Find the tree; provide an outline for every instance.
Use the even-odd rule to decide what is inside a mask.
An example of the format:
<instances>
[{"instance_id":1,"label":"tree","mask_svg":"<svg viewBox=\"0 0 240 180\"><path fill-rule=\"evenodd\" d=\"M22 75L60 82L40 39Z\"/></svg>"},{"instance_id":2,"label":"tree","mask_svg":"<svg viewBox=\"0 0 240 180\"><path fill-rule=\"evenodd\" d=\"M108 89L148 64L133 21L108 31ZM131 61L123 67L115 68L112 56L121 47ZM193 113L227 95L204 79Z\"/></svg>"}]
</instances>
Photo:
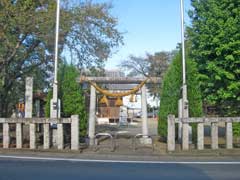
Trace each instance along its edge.
<instances>
[{"instance_id":1,"label":"tree","mask_svg":"<svg viewBox=\"0 0 240 180\"><path fill-rule=\"evenodd\" d=\"M147 77L152 76L159 77L163 76L163 75L171 61L172 58L175 53L175 51L169 52L161 51L163 52L157 52L152 55L152 54L147 53L145 57L139 57L131 55L130 55L128 59L121 62L119 66L128 72L127 76L142 76Z\"/></svg>"},{"instance_id":2,"label":"tree","mask_svg":"<svg viewBox=\"0 0 240 180\"><path fill-rule=\"evenodd\" d=\"M133 56L134 55L130 55L128 59L121 62L119 66L124 70L126 70L128 72L127 76L141 76L148 77L150 63L146 58Z\"/></svg>"},{"instance_id":3,"label":"tree","mask_svg":"<svg viewBox=\"0 0 240 180\"><path fill-rule=\"evenodd\" d=\"M174 53L175 55L175 51L169 52L161 51L163 52L157 52L153 54L151 54L147 53L145 57L138 57L131 55L130 55L128 59L121 62L120 67L126 72L128 72L127 76L133 76L154 77L158 77L162 78L168 67L172 59ZM159 94L160 84L152 84L147 86L151 94L155 97L159 97Z\"/></svg>"},{"instance_id":4,"label":"tree","mask_svg":"<svg viewBox=\"0 0 240 180\"><path fill-rule=\"evenodd\" d=\"M198 71L200 74L200 84L205 104L217 106L219 110L218 114L222 116L235 116L240 114L240 69L239 71L240 63L240 52L239 48L240 44L240 1L232 0L192 0L193 9L189 13L192 23L191 27L188 28L188 37L191 42L191 57L197 64Z\"/></svg>"},{"instance_id":5,"label":"tree","mask_svg":"<svg viewBox=\"0 0 240 180\"><path fill-rule=\"evenodd\" d=\"M40 75L34 79L49 82L49 78L52 74L55 31L55 23L56 1L48 0L0 0L0 70L0 115L5 117L9 115L10 110L16 103L20 97L23 97L24 83L24 77L29 76ZM122 43L122 36L116 28L117 23L117 19L111 16L109 10L111 9L111 5L107 3L94 3L86 0L79 4L79 6L70 6L66 3L62 3L60 21L59 50L61 55L71 55L72 62L77 65L80 69L86 68L102 67L106 58L111 54L112 48L117 46ZM46 88L45 83L37 83L43 85L42 89Z\"/></svg>"},{"instance_id":6,"label":"tree","mask_svg":"<svg viewBox=\"0 0 240 180\"><path fill-rule=\"evenodd\" d=\"M160 104L158 132L162 137L167 137L167 116L171 114L178 116L178 101L181 97L182 77L182 65L181 56L180 52L176 54L163 79L162 88L160 95L161 99ZM202 109L202 105L201 92L199 86L198 75L196 65L196 63L188 58L186 62L187 76L187 85L188 89L187 90L189 105L189 113L190 117L199 117L203 115Z\"/></svg>"},{"instance_id":7,"label":"tree","mask_svg":"<svg viewBox=\"0 0 240 180\"><path fill-rule=\"evenodd\" d=\"M79 77L80 74L76 67L72 65L68 65L67 63L62 63L59 69L58 75L59 83L59 97L61 100L61 116L64 117L69 117L72 115L79 115L80 123L80 136L85 136L87 132L87 115L85 105L85 100L82 89L79 83L76 82L76 78ZM51 89L48 93L46 106L45 107L46 116L50 117L50 101L52 98L52 91Z\"/></svg>"}]
</instances>

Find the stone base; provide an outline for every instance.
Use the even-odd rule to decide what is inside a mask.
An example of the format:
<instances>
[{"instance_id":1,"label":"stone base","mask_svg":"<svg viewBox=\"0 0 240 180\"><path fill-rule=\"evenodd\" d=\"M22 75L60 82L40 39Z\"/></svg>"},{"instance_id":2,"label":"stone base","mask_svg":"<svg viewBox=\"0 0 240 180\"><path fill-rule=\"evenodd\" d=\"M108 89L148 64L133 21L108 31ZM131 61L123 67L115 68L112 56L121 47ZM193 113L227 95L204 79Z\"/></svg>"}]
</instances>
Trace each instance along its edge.
<instances>
[{"instance_id":1,"label":"stone base","mask_svg":"<svg viewBox=\"0 0 240 180\"><path fill-rule=\"evenodd\" d=\"M153 143L151 138L145 137L139 139L141 144L148 145L152 145L152 143Z\"/></svg>"}]
</instances>

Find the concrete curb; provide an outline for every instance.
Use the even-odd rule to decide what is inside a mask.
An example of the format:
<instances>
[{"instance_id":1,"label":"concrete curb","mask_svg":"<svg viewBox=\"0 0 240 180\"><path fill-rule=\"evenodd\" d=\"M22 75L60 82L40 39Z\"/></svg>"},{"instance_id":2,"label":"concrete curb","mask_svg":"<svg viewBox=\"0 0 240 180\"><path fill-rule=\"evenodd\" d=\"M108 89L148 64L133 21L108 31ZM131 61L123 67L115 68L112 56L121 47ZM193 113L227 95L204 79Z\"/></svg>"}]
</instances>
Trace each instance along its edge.
<instances>
[{"instance_id":1,"label":"concrete curb","mask_svg":"<svg viewBox=\"0 0 240 180\"><path fill-rule=\"evenodd\" d=\"M61 152L56 150L46 151L23 149L25 150L9 149L1 149L0 151L0 155L26 156L41 157L67 158L85 159L96 160L123 160L146 161L178 161L191 159L198 160L208 161L209 160L218 160L227 159L236 160L240 160L240 150L234 150L236 149L230 150L217 150L213 152L205 151L200 151L202 152L197 151L179 152L173 152L165 154L154 155L150 154L125 154L103 153L98 153L90 152L80 153L80 151L61 151Z\"/></svg>"}]
</instances>

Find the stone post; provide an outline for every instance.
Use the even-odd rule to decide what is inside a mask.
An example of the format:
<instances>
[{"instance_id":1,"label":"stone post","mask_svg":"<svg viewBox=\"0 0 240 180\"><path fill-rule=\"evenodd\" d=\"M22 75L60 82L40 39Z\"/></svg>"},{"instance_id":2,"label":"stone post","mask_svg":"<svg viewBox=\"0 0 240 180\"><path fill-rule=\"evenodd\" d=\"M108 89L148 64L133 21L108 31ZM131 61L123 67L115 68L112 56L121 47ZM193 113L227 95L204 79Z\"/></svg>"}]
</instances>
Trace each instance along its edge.
<instances>
[{"instance_id":1,"label":"stone post","mask_svg":"<svg viewBox=\"0 0 240 180\"><path fill-rule=\"evenodd\" d=\"M28 77L26 78L25 91L25 118L32 118L32 112L33 96L33 79L32 77Z\"/></svg>"},{"instance_id":2,"label":"stone post","mask_svg":"<svg viewBox=\"0 0 240 180\"><path fill-rule=\"evenodd\" d=\"M183 99L179 99L178 104L178 120L179 118L178 126L178 142L181 143L182 141L182 124L181 120L182 116L182 103L183 105L182 100Z\"/></svg>"},{"instance_id":3,"label":"stone post","mask_svg":"<svg viewBox=\"0 0 240 180\"><path fill-rule=\"evenodd\" d=\"M147 102L146 89L146 85L143 85L141 90L142 94L141 100L142 116L142 134L144 135L148 135L148 128L147 113Z\"/></svg>"},{"instance_id":4,"label":"stone post","mask_svg":"<svg viewBox=\"0 0 240 180\"><path fill-rule=\"evenodd\" d=\"M94 136L95 138L95 131L96 115L96 91L95 87L91 85L90 100L89 117L89 129L88 127L89 142L90 146L93 146L95 143Z\"/></svg>"},{"instance_id":5,"label":"stone post","mask_svg":"<svg viewBox=\"0 0 240 180\"><path fill-rule=\"evenodd\" d=\"M30 141L30 149L36 149L36 124L34 123L30 123L29 127Z\"/></svg>"},{"instance_id":6,"label":"stone post","mask_svg":"<svg viewBox=\"0 0 240 180\"><path fill-rule=\"evenodd\" d=\"M79 117L78 115L74 115L72 116L71 117L71 150L78 150L79 148Z\"/></svg>"},{"instance_id":7,"label":"stone post","mask_svg":"<svg viewBox=\"0 0 240 180\"><path fill-rule=\"evenodd\" d=\"M233 137L232 126L232 122L227 122L226 125L226 148L228 149L232 149L233 147Z\"/></svg>"},{"instance_id":8,"label":"stone post","mask_svg":"<svg viewBox=\"0 0 240 180\"><path fill-rule=\"evenodd\" d=\"M22 128L22 123L16 123L16 147L17 149L21 149L22 147L22 131L23 133Z\"/></svg>"},{"instance_id":9,"label":"stone post","mask_svg":"<svg viewBox=\"0 0 240 180\"><path fill-rule=\"evenodd\" d=\"M58 123L57 126L57 148L60 149L60 150L64 148L64 143L63 128L63 124L62 123Z\"/></svg>"},{"instance_id":10,"label":"stone post","mask_svg":"<svg viewBox=\"0 0 240 180\"><path fill-rule=\"evenodd\" d=\"M183 124L182 128L183 126L182 130L183 134L182 135L182 149L185 150L189 150L189 124L185 122L183 122Z\"/></svg>"},{"instance_id":11,"label":"stone post","mask_svg":"<svg viewBox=\"0 0 240 180\"><path fill-rule=\"evenodd\" d=\"M203 150L204 148L204 123L198 123L197 128L197 146L198 150Z\"/></svg>"},{"instance_id":12,"label":"stone post","mask_svg":"<svg viewBox=\"0 0 240 180\"><path fill-rule=\"evenodd\" d=\"M9 130L9 124L7 123L3 123L3 148L9 148L10 141Z\"/></svg>"},{"instance_id":13,"label":"stone post","mask_svg":"<svg viewBox=\"0 0 240 180\"><path fill-rule=\"evenodd\" d=\"M43 143L43 149L49 149L50 147L50 127L49 123L44 123L46 124L43 124L44 137L43 138L44 142Z\"/></svg>"},{"instance_id":14,"label":"stone post","mask_svg":"<svg viewBox=\"0 0 240 180\"><path fill-rule=\"evenodd\" d=\"M211 124L211 148L214 149L218 149L218 123L216 122L215 124L215 122Z\"/></svg>"},{"instance_id":15,"label":"stone post","mask_svg":"<svg viewBox=\"0 0 240 180\"><path fill-rule=\"evenodd\" d=\"M168 151L174 151L175 149L175 116L173 115L169 115L168 118L168 130L167 135L168 133L167 138L167 145Z\"/></svg>"}]
</instances>

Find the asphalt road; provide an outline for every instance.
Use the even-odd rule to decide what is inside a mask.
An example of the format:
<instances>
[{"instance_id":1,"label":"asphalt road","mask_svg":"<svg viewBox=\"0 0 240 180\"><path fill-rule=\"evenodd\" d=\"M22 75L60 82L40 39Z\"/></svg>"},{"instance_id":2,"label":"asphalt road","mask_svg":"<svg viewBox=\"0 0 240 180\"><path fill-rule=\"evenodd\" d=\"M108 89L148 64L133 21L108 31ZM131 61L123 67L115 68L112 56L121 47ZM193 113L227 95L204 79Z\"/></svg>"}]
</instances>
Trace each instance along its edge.
<instances>
[{"instance_id":1,"label":"asphalt road","mask_svg":"<svg viewBox=\"0 0 240 180\"><path fill-rule=\"evenodd\" d=\"M235 179L240 179L240 164L185 164L187 163L180 164L158 163L160 164L142 163L128 163L106 162L78 162L66 161L44 160L35 160L4 158L0 158L0 180L21 180L19 179L27 180L69 180L73 179L90 180L144 180L177 179L189 180L194 179L194 180L201 179L207 180L210 179L224 179L228 180Z\"/></svg>"}]
</instances>

